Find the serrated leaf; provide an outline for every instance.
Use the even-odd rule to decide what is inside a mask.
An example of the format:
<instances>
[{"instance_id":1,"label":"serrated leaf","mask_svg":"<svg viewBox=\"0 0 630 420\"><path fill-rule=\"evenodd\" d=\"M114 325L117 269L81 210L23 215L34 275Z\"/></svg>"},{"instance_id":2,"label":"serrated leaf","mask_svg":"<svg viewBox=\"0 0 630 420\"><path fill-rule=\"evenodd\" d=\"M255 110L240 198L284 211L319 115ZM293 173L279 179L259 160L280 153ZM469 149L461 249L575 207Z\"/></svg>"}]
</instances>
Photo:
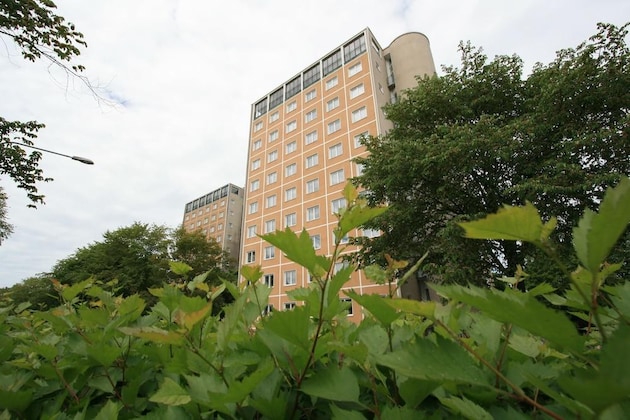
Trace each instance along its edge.
<instances>
[{"instance_id":1,"label":"serrated leaf","mask_svg":"<svg viewBox=\"0 0 630 420\"><path fill-rule=\"evenodd\" d=\"M331 415L330 420L364 420L367 418L360 413L361 412L342 409L338 407L334 404L330 404Z\"/></svg>"},{"instance_id":2,"label":"serrated leaf","mask_svg":"<svg viewBox=\"0 0 630 420\"><path fill-rule=\"evenodd\" d=\"M373 219L386 212L389 208L385 207L370 207L362 203L350 206L341 216L339 222L339 227L340 231L339 236L343 237L351 231L363 225Z\"/></svg>"},{"instance_id":3,"label":"serrated leaf","mask_svg":"<svg viewBox=\"0 0 630 420\"><path fill-rule=\"evenodd\" d=\"M359 386L357 377L351 369L345 366L340 369L336 365L332 364L322 369L317 371L303 382L301 391L311 396L328 399L334 401L359 402Z\"/></svg>"},{"instance_id":4,"label":"serrated leaf","mask_svg":"<svg viewBox=\"0 0 630 420\"><path fill-rule=\"evenodd\" d=\"M345 294L370 312L374 318L380 322L383 326L387 327L393 322L401 316L401 313L388 304L389 298L384 298L377 295L360 295L352 291L345 291Z\"/></svg>"},{"instance_id":5,"label":"serrated leaf","mask_svg":"<svg viewBox=\"0 0 630 420\"><path fill-rule=\"evenodd\" d=\"M366 267L363 270L367 278L378 284L385 284L387 280L387 271L378 265L374 264Z\"/></svg>"},{"instance_id":6,"label":"serrated leaf","mask_svg":"<svg viewBox=\"0 0 630 420\"><path fill-rule=\"evenodd\" d=\"M10 359L11 355L12 355L15 344L12 338L5 335L0 335L0 363Z\"/></svg>"},{"instance_id":7,"label":"serrated leaf","mask_svg":"<svg viewBox=\"0 0 630 420\"><path fill-rule=\"evenodd\" d=\"M493 420L493 417L484 409L480 406L464 397L461 398L453 396L447 397L438 397L439 401L445 406L451 409L452 412L470 420Z\"/></svg>"},{"instance_id":8,"label":"serrated leaf","mask_svg":"<svg viewBox=\"0 0 630 420\"><path fill-rule=\"evenodd\" d=\"M410 313L428 318L433 319L435 314L436 302L432 301L420 301L405 299L389 299L386 303L394 308L406 313Z\"/></svg>"},{"instance_id":9,"label":"serrated leaf","mask_svg":"<svg viewBox=\"0 0 630 420\"><path fill-rule=\"evenodd\" d=\"M431 381L448 382L488 386L485 373L477 366L471 356L462 348L453 342L436 336L436 343L424 338L419 338L400 349L393 352L377 356L376 361L382 365L393 369L398 373L413 378Z\"/></svg>"},{"instance_id":10,"label":"serrated leaf","mask_svg":"<svg viewBox=\"0 0 630 420\"><path fill-rule=\"evenodd\" d=\"M76 297L80 293L92 284L92 278L85 280L70 286L64 288L62 292L62 296L66 301L70 301Z\"/></svg>"},{"instance_id":11,"label":"serrated leaf","mask_svg":"<svg viewBox=\"0 0 630 420\"><path fill-rule=\"evenodd\" d=\"M0 389L0 409L6 409L21 412L27 408L31 402L33 397L33 390L15 391L8 391Z\"/></svg>"},{"instance_id":12,"label":"serrated leaf","mask_svg":"<svg viewBox=\"0 0 630 420\"><path fill-rule=\"evenodd\" d=\"M457 224L465 230L465 237L475 239L500 240L519 240L534 243L541 243L546 240L555 227L556 220L554 217L544 225L537 210L529 201L523 206L505 206L496 213L487 216L483 219L469 222L461 222Z\"/></svg>"},{"instance_id":13,"label":"serrated leaf","mask_svg":"<svg viewBox=\"0 0 630 420\"><path fill-rule=\"evenodd\" d=\"M189 403L192 399L188 392L178 384L167 376L158 390L149 400L153 402L174 406L181 405Z\"/></svg>"},{"instance_id":14,"label":"serrated leaf","mask_svg":"<svg viewBox=\"0 0 630 420\"><path fill-rule=\"evenodd\" d=\"M243 265L240 270L240 274L251 284L255 284L264 274L260 266L256 265L257 266Z\"/></svg>"},{"instance_id":15,"label":"serrated leaf","mask_svg":"<svg viewBox=\"0 0 630 420\"><path fill-rule=\"evenodd\" d=\"M191 331L197 323L206 318L212 309L212 303L210 303L205 306L197 311L189 312L185 312L179 309L175 311L173 316L174 320L178 325L183 326L189 331Z\"/></svg>"},{"instance_id":16,"label":"serrated leaf","mask_svg":"<svg viewBox=\"0 0 630 420\"><path fill-rule=\"evenodd\" d=\"M304 228L298 237L289 227L284 231L279 231L269 234L259 236L264 240L275 246L283 252L287 258L306 268L309 272L318 277L322 277L327 273L331 263L329 259L323 256L316 255L310 236Z\"/></svg>"},{"instance_id":17,"label":"serrated leaf","mask_svg":"<svg viewBox=\"0 0 630 420\"><path fill-rule=\"evenodd\" d=\"M484 289L472 286L465 287L455 286L431 285L434 289L444 296L461 301L477 308L489 317L503 323L511 323L521 327L533 334L541 337L562 348L566 348L578 353L583 350L584 338L579 335L573 323L562 313L547 307L528 294L510 290L500 291L493 289Z\"/></svg>"},{"instance_id":18,"label":"serrated leaf","mask_svg":"<svg viewBox=\"0 0 630 420\"><path fill-rule=\"evenodd\" d=\"M101 409L94 418L94 420L117 420L119 411L123 407L119 403L109 400Z\"/></svg>"},{"instance_id":19,"label":"serrated leaf","mask_svg":"<svg viewBox=\"0 0 630 420\"><path fill-rule=\"evenodd\" d=\"M593 273L597 272L619 238L626 229L630 221L630 178L623 178L616 187L608 189L597 213L587 209L573 232L573 242L576 253L583 266Z\"/></svg>"},{"instance_id":20,"label":"serrated leaf","mask_svg":"<svg viewBox=\"0 0 630 420\"><path fill-rule=\"evenodd\" d=\"M205 283L205 281L210 273L210 271L207 271L203 273L196 276L189 282L188 282L186 286L188 290L193 291L196 289L200 289L206 292L210 291L209 290L209 286Z\"/></svg>"},{"instance_id":21,"label":"serrated leaf","mask_svg":"<svg viewBox=\"0 0 630 420\"><path fill-rule=\"evenodd\" d=\"M169 267L171 271L175 274L180 276L184 276L193 269L187 264L183 262L177 261L169 261Z\"/></svg>"},{"instance_id":22,"label":"serrated leaf","mask_svg":"<svg viewBox=\"0 0 630 420\"><path fill-rule=\"evenodd\" d=\"M299 306L290 311L275 312L273 316L268 318L264 324L264 329L268 330L300 348L307 350L310 348L309 332L309 314L304 306Z\"/></svg>"},{"instance_id":23,"label":"serrated leaf","mask_svg":"<svg viewBox=\"0 0 630 420\"><path fill-rule=\"evenodd\" d=\"M184 336L174 331L168 331L153 327L139 327L135 328L127 327L121 327L120 331L128 335L129 335L145 339L155 343L175 345L181 345L184 341Z\"/></svg>"}]
</instances>

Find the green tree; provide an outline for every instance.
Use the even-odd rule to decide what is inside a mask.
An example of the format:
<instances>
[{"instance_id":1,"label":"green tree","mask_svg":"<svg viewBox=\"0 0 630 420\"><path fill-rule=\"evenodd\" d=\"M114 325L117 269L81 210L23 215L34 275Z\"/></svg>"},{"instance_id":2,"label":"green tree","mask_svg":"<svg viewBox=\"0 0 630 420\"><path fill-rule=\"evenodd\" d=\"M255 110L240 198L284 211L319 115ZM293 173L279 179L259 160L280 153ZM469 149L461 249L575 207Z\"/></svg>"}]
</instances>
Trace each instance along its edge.
<instances>
[{"instance_id":1,"label":"green tree","mask_svg":"<svg viewBox=\"0 0 630 420\"><path fill-rule=\"evenodd\" d=\"M200 231L187 232L183 227L180 227L173 232L172 237L173 245L171 253L171 258L176 261L184 262L192 268L188 275L195 276L210 271L209 277L213 279L223 276L228 272L233 269L233 263L230 259L228 254L222 250L220 244L212 238L209 239Z\"/></svg>"},{"instance_id":2,"label":"green tree","mask_svg":"<svg viewBox=\"0 0 630 420\"><path fill-rule=\"evenodd\" d=\"M0 245L4 239L5 239L11 234L13 230L13 226L8 222L7 217L7 197L2 187L0 185Z\"/></svg>"},{"instance_id":3,"label":"green tree","mask_svg":"<svg viewBox=\"0 0 630 420\"><path fill-rule=\"evenodd\" d=\"M395 128L383 136L364 139L370 156L359 160L366 168L357 182L367 189L367 196L372 204L388 203L390 210L370 225L383 230L383 235L369 242L363 257L368 261L378 260L384 252L400 258L414 260L429 250L429 264L424 268L443 281L487 281L499 275L511 275L519 264L542 264L544 256L535 257L532 246L518 242L498 240L481 243L466 243L456 222L476 219L496 211L504 204L521 204L528 200L534 203L544 216L559 215L559 228L556 234L561 248L568 246L568 236L583 207L595 208L600 201L604 190L630 171L628 148L630 97L630 53L626 43L628 23L620 28L600 23L598 33L574 49L561 50L549 65L537 64L529 77L523 77L522 60L517 56L497 56L491 61L479 49L460 43L461 67L443 67L444 76L420 79L417 87L406 92L401 101L385 109Z\"/></svg>"},{"instance_id":4,"label":"green tree","mask_svg":"<svg viewBox=\"0 0 630 420\"><path fill-rule=\"evenodd\" d=\"M24 58L31 61L42 59L50 61L52 65L59 67L71 76L79 79L90 87L88 79L80 73L85 69L82 65L70 63L80 55L80 47L86 47L82 32L77 32L74 25L55 13L56 5L52 0L24 0L20 1L0 1L0 38L7 38L19 47ZM31 202L30 207L44 203L44 196L38 193L37 183L52 180L44 177L39 165L42 156L40 152L24 148L19 144L32 145L38 131L45 126L37 121L10 121L0 116L0 176L7 175L21 188L25 190Z\"/></svg>"},{"instance_id":5,"label":"green tree","mask_svg":"<svg viewBox=\"0 0 630 420\"><path fill-rule=\"evenodd\" d=\"M14 303L30 302L33 308L45 310L57 306L60 301L57 291L55 291L50 274L39 274L28 278L19 283L12 286L13 287L3 289L0 293L0 297L8 298Z\"/></svg>"}]
</instances>

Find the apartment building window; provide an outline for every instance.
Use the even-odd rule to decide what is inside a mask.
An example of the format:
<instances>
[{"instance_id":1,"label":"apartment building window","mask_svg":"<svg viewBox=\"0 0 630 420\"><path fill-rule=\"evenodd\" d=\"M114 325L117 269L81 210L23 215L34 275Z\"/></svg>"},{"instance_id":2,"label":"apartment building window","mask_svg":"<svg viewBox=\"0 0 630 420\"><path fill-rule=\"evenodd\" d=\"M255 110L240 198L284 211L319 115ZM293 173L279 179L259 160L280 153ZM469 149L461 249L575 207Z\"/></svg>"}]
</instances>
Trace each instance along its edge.
<instances>
[{"instance_id":1,"label":"apartment building window","mask_svg":"<svg viewBox=\"0 0 630 420\"><path fill-rule=\"evenodd\" d=\"M270 208L275 206L277 202L277 197L274 193L274 195L271 195L266 198L266 208Z\"/></svg>"},{"instance_id":2,"label":"apartment building window","mask_svg":"<svg viewBox=\"0 0 630 420\"><path fill-rule=\"evenodd\" d=\"M349 67L348 72L348 76L351 77L361 72L362 70L362 64L363 63L359 62L353 65L354 66Z\"/></svg>"},{"instance_id":3,"label":"apartment building window","mask_svg":"<svg viewBox=\"0 0 630 420\"><path fill-rule=\"evenodd\" d=\"M305 144L307 145L312 143L318 140L318 133L316 130L306 134L305 139Z\"/></svg>"},{"instance_id":4,"label":"apartment building window","mask_svg":"<svg viewBox=\"0 0 630 420\"><path fill-rule=\"evenodd\" d=\"M278 159L278 154L277 150L273 150L275 151L272 151L268 154L267 161L269 163L274 161Z\"/></svg>"},{"instance_id":5,"label":"apartment building window","mask_svg":"<svg viewBox=\"0 0 630 420\"><path fill-rule=\"evenodd\" d=\"M316 90L314 89L306 93L305 98L305 102L308 102L316 98Z\"/></svg>"},{"instance_id":6,"label":"apartment building window","mask_svg":"<svg viewBox=\"0 0 630 420\"><path fill-rule=\"evenodd\" d=\"M218 217L221 218L225 217L224 216L224 212L220 212Z\"/></svg>"},{"instance_id":7,"label":"apartment building window","mask_svg":"<svg viewBox=\"0 0 630 420\"><path fill-rule=\"evenodd\" d=\"M366 47L365 36L361 35L355 39L344 46L344 58L345 62L348 62L359 55L366 51Z\"/></svg>"},{"instance_id":8,"label":"apartment building window","mask_svg":"<svg viewBox=\"0 0 630 420\"><path fill-rule=\"evenodd\" d=\"M269 142L272 142L278 139L279 135L278 130L275 130L269 134Z\"/></svg>"},{"instance_id":9,"label":"apartment building window","mask_svg":"<svg viewBox=\"0 0 630 420\"><path fill-rule=\"evenodd\" d=\"M314 109L305 114L305 122L307 123L312 121L316 119L317 117L317 111L318 110Z\"/></svg>"},{"instance_id":10,"label":"apartment building window","mask_svg":"<svg viewBox=\"0 0 630 420\"><path fill-rule=\"evenodd\" d=\"M285 302L284 305L284 309L286 310L290 310L296 307L296 303L294 302Z\"/></svg>"},{"instance_id":11,"label":"apartment building window","mask_svg":"<svg viewBox=\"0 0 630 420\"><path fill-rule=\"evenodd\" d=\"M314 154L307 157L306 158L306 165L305 163L306 168L309 168L314 166L318 164L318 154Z\"/></svg>"},{"instance_id":12,"label":"apartment building window","mask_svg":"<svg viewBox=\"0 0 630 420\"><path fill-rule=\"evenodd\" d=\"M292 121L286 124L286 128L285 132L288 133L292 132L293 131L297 128L297 121L295 120Z\"/></svg>"},{"instance_id":13,"label":"apartment building window","mask_svg":"<svg viewBox=\"0 0 630 420\"><path fill-rule=\"evenodd\" d=\"M363 237L372 238L379 237L380 235L380 231L375 229L363 229Z\"/></svg>"},{"instance_id":14,"label":"apartment building window","mask_svg":"<svg viewBox=\"0 0 630 420\"><path fill-rule=\"evenodd\" d=\"M334 145L329 147L329 158L331 159L339 156L343 154L343 148L341 143L338 143Z\"/></svg>"},{"instance_id":15,"label":"apartment building window","mask_svg":"<svg viewBox=\"0 0 630 420\"><path fill-rule=\"evenodd\" d=\"M246 255L246 262L248 263L252 263L256 261L256 252L254 251L248 251Z\"/></svg>"},{"instance_id":16,"label":"apartment building window","mask_svg":"<svg viewBox=\"0 0 630 420\"><path fill-rule=\"evenodd\" d=\"M275 219L273 219L271 220L265 221L264 229L264 233L270 233L275 231L276 229L276 224Z\"/></svg>"},{"instance_id":17,"label":"apartment building window","mask_svg":"<svg viewBox=\"0 0 630 420\"><path fill-rule=\"evenodd\" d=\"M283 101L283 87L281 87L270 95L269 100L269 110L270 110L281 104Z\"/></svg>"},{"instance_id":18,"label":"apartment building window","mask_svg":"<svg viewBox=\"0 0 630 420\"><path fill-rule=\"evenodd\" d=\"M285 215L285 227L291 227L296 225L297 223L297 217L296 213L292 213Z\"/></svg>"},{"instance_id":19,"label":"apartment building window","mask_svg":"<svg viewBox=\"0 0 630 420\"><path fill-rule=\"evenodd\" d=\"M269 116L269 123L271 123L277 121L279 118L279 112L277 111L273 113Z\"/></svg>"},{"instance_id":20,"label":"apartment building window","mask_svg":"<svg viewBox=\"0 0 630 420\"><path fill-rule=\"evenodd\" d=\"M326 111L330 111L338 107L339 105L339 99L340 98L336 97L327 102L326 107Z\"/></svg>"},{"instance_id":21,"label":"apartment building window","mask_svg":"<svg viewBox=\"0 0 630 420\"><path fill-rule=\"evenodd\" d=\"M347 308L347 316L352 316L353 314L353 307L352 300L349 298L341 298L340 301L344 304L348 305Z\"/></svg>"},{"instance_id":22,"label":"apartment building window","mask_svg":"<svg viewBox=\"0 0 630 420\"><path fill-rule=\"evenodd\" d=\"M369 134L367 131L354 136L354 147L357 148L358 148L364 145L362 143L362 138L370 136L369 135Z\"/></svg>"},{"instance_id":23,"label":"apartment building window","mask_svg":"<svg viewBox=\"0 0 630 420\"><path fill-rule=\"evenodd\" d=\"M277 172L272 172L267 175L267 182L266 180L267 185L277 182Z\"/></svg>"},{"instance_id":24,"label":"apartment building window","mask_svg":"<svg viewBox=\"0 0 630 420\"><path fill-rule=\"evenodd\" d=\"M298 164L294 163L287 166L286 165L285 172L285 176L288 177L296 174L297 172L297 165Z\"/></svg>"},{"instance_id":25,"label":"apartment building window","mask_svg":"<svg viewBox=\"0 0 630 420\"><path fill-rule=\"evenodd\" d=\"M254 119L258 118L267 112L267 98L262 99L262 100L255 104L254 109Z\"/></svg>"},{"instance_id":26,"label":"apartment building window","mask_svg":"<svg viewBox=\"0 0 630 420\"><path fill-rule=\"evenodd\" d=\"M347 261L343 261L341 262L337 262L334 264L333 273L336 274L343 269L348 267L349 266L349 262Z\"/></svg>"},{"instance_id":27,"label":"apartment building window","mask_svg":"<svg viewBox=\"0 0 630 420\"><path fill-rule=\"evenodd\" d=\"M293 141L285 145L285 153L288 154L289 154L296 151L297 149L297 142L295 141Z\"/></svg>"},{"instance_id":28,"label":"apartment building window","mask_svg":"<svg viewBox=\"0 0 630 420\"><path fill-rule=\"evenodd\" d=\"M312 235L310 238L312 242L313 246L314 249L317 250L321 248L321 237L318 233L318 235Z\"/></svg>"},{"instance_id":29,"label":"apartment building window","mask_svg":"<svg viewBox=\"0 0 630 420\"><path fill-rule=\"evenodd\" d=\"M285 191L285 201L289 201L295 199L297 196L297 189L294 187L286 190Z\"/></svg>"},{"instance_id":30,"label":"apartment building window","mask_svg":"<svg viewBox=\"0 0 630 420\"><path fill-rule=\"evenodd\" d=\"M286 112L288 113L293 111L297 108L297 104L296 101L293 101L288 104L287 104L286 108Z\"/></svg>"},{"instance_id":31,"label":"apartment building window","mask_svg":"<svg viewBox=\"0 0 630 420\"><path fill-rule=\"evenodd\" d=\"M255 159L257 160L252 161L251 166L251 170L255 170L260 168L261 164L261 160L259 159Z\"/></svg>"},{"instance_id":32,"label":"apartment building window","mask_svg":"<svg viewBox=\"0 0 630 420\"><path fill-rule=\"evenodd\" d=\"M268 246L264 248L264 259L266 260L273 259L275 256L275 247L273 246Z\"/></svg>"},{"instance_id":33,"label":"apartment building window","mask_svg":"<svg viewBox=\"0 0 630 420\"><path fill-rule=\"evenodd\" d=\"M254 141L253 145L252 146L252 150L255 150L253 151L260 149L262 146L262 140L259 139L259 140Z\"/></svg>"},{"instance_id":34,"label":"apartment building window","mask_svg":"<svg viewBox=\"0 0 630 420\"><path fill-rule=\"evenodd\" d=\"M332 88L338 84L338 80L337 76L334 77L326 81L325 85L325 89L328 90Z\"/></svg>"},{"instance_id":35,"label":"apartment building window","mask_svg":"<svg viewBox=\"0 0 630 420\"><path fill-rule=\"evenodd\" d=\"M223 224L221 223L219 223L217 227L217 230L223 230Z\"/></svg>"},{"instance_id":36,"label":"apartment building window","mask_svg":"<svg viewBox=\"0 0 630 420\"><path fill-rule=\"evenodd\" d=\"M216 241L220 243L221 243L222 239L222 235L221 237L220 235L216 237Z\"/></svg>"},{"instance_id":37,"label":"apartment building window","mask_svg":"<svg viewBox=\"0 0 630 420\"><path fill-rule=\"evenodd\" d=\"M265 274L263 278L263 282L266 286L270 287L274 287L274 275L272 274Z\"/></svg>"},{"instance_id":38,"label":"apartment building window","mask_svg":"<svg viewBox=\"0 0 630 420\"><path fill-rule=\"evenodd\" d=\"M215 231L215 227L213 226L211 226L209 230L211 232L209 233L214 233ZM195 226L193 225L191 225L191 228Z\"/></svg>"},{"instance_id":39,"label":"apartment building window","mask_svg":"<svg viewBox=\"0 0 630 420\"><path fill-rule=\"evenodd\" d=\"M284 272L284 284L285 286L289 286L296 285L297 283L297 274L296 270L289 270Z\"/></svg>"},{"instance_id":40,"label":"apartment building window","mask_svg":"<svg viewBox=\"0 0 630 420\"><path fill-rule=\"evenodd\" d=\"M262 316L264 316L268 315L274 311L274 306L271 304L267 304L261 313Z\"/></svg>"},{"instance_id":41,"label":"apartment building window","mask_svg":"<svg viewBox=\"0 0 630 420\"><path fill-rule=\"evenodd\" d=\"M331 201L331 205L332 213L336 214L340 213L341 209L345 208L347 205L345 198L340 198Z\"/></svg>"},{"instance_id":42,"label":"apartment building window","mask_svg":"<svg viewBox=\"0 0 630 420\"><path fill-rule=\"evenodd\" d=\"M360 84L351 88L349 93L350 99L353 99L361 95L365 92L365 88L363 83Z\"/></svg>"},{"instance_id":43,"label":"apartment building window","mask_svg":"<svg viewBox=\"0 0 630 420\"><path fill-rule=\"evenodd\" d=\"M355 164L356 172L356 176L360 176L363 174L365 167L365 165L363 164L357 163Z\"/></svg>"},{"instance_id":44,"label":"apartment building window","mask_svg":"<svg viewBox=\"0 0 630 420\"><path fill-rule=\"evenodd\" d=\"M328 124L327 129L327 134L331 134L341 129L341 121L338 119Z\"/></svg>"},{"instance_id":45,"label":"apartment building window","mask_svg":"<svg viewBox=\"0 0 630 420\"><path fill-rule=\"evenodd\" d=\"M341 183L345 181L345 176L344 171L345 170L342 169L335 171L330 174L330 185L335 185Z\"/></svg>"},{"instance_id":46,"label":"apartment building window","mask_svg":"<svg viewBox=\"0 0 630 420\"><path fill-rule=\"evenodd\" d=\"M307 194L313 193L318 191L319 189L319 178L315 178L306 182L306 190Z\"/></svg>"},{"instance_id":47,"label":"apartment building window","mask_svg":"<svg viewBox=\"0 0 630 420\"><path fill-rule=\"evenodd\" d=\"M320 79L320 64L318 63L303 73L303 87L306 88L316 82Z\"/></svg>"},{"instance_id":48,"label":"apartment building window","mask_svg":"<svg viewBox=\"0 0 630 420\"><path fill-rule=\"evenodd\" d=\"M263 125L262 121L257 122L254 126L254 132L256 132L262 129Z\"/></svg>"},{"instance_id":49,"label":"apartment building window","mask_svg":"<svg viewBox=\"0 0 630 420\"><path fill-rule=\"evenodd\" d=\"M324 59L322 62L323 72L323 76L326 76L331 73L342 65L342 57L341 50L338 50Z\"/></svg>"},{"instance_id":50,"label":"apartment building window","mask_svg":"<svg viewBox=\"0 0 630 420\"><path fill-rule=\"evenodd\" d=\"M250 184L250 191L252 192L258 190L260 187L260 181L258 180L252 180Z\"/></svg>"},{"instance_id":51,"label":"apartment building window","mask_svg":"<svg viewBox=\"0 0 630 420\"><path fill-rule=\"evenodd\" d=\"M289 82L285 85L285 99L288 99L294 96L301 91L301 77L299 74L298 76Z\"/></svg>"},{"instance_id":52,"label":"apartment building window","mask_svg":"<svg viewBox=\"0 0 630 420\"><path fill-rule=\"evenodd\" d=\"M306 216L306 220L308 221L312 221L318 219L320 216L320 210L319 205L318 205L311 207L307 208Z\"/></svg>"},{"instance_id":53,"label":"apartment building window","mask_svg":"<svg viewBox=\"0 0 630 420\"><path fill-rule=\"evenodd\" d=\"M214 221L215 221L217 217L216 214L214 214L211 216L211 220Z\"/></svg>"},{"instance_id":54,"label":"apartment building window","mask_svg":"<svg viewBox=\"0 0 630 420\"><path fill-rule=\"evenodd\" d=\"M367 117L367 110L365 106L364 106L352 112L351 120L354 123L363 119Z\"/></svg>"}]
</instances>

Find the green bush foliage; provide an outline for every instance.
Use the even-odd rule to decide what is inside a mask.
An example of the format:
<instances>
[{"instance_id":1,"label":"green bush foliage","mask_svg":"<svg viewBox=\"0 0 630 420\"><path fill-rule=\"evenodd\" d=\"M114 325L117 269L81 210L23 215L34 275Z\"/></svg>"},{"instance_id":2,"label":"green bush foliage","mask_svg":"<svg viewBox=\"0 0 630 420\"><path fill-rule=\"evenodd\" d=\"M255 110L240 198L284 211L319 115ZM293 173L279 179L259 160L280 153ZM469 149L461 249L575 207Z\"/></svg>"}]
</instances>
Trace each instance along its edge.
<instances>
[{"instance_id":1,"label":"green bush foliage","mask_svg":"<svg viewBox=\"0 0 630 420\"><path fill-rule=\"evenodd\" d=\"M607 192L597 212L587 210L572 234L579 267L571 267L555 256L553 237L556 219L543 221L534 205L508 206L484 219L460 224L470 239L525 241L554 259L572 286L560 294L546 283L524 293L516 286L528 275L521 270L503 280L512 286L502 290L472 286L434 286L444 301L416 301L347 292L367 315L360 324L350 323L338 294L354 269L353 265L334 273L334 261L339 257L343 235L386 210L368 207L350 185L344 192L348 203L335 232L337 247L331 257L317 255L306 232L298 235L289 230L263 236L292 259L308 269L313 279L311 287L291 292L291 299L302 302L292 310L264 314L270 289L260 282L263 272L257 267L242 267L243 282L239 287L227 282L213 290L199 278L149 291L159 300L149 308L139 296L115 297L105 286L88 280L71 285L55 284L64 304L48 311L31 310L28 304L0 308L0 418L272 418L416 419L421 418L619 418L630 411L630 369L626 352L630 345L630 282L607 285L606 281L621 265L605 261L630 221L630 179L625 179ZM392 297L404 279L394 275L405 263L389 259L387 268L370 267L365 270L375 281L389 284ZM223 292L235 297L220 315L212 315L212 303Z\"/></svg>"}]
</instances>

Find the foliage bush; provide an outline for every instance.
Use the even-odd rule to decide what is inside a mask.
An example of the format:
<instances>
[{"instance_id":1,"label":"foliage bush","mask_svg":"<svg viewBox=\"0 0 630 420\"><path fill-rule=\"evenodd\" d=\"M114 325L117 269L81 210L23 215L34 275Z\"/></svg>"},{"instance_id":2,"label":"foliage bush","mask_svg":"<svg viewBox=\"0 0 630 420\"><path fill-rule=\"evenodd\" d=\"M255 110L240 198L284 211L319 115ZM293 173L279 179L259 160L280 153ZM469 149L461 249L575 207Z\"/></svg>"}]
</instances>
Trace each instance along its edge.
<instances>
[{"instance_id":1,"label":"foliage bush","mask_svg":"<svg viewBox=\"0 0 630 420\"><path fill-rule=\"evenodd\" d=\"M610 286L604 281L622 266L605 260L630 221L630 179L624 179L606 194L597 213L587 210L573 233L573 246L581 265L573 270L556 257L551 237L556 220L542 221L535 206L507 207L484 219L461 224L468 237L489 240L501 239L528 242L550 256L570 281L571 287L560 295L547 283L523 293L516 287L500 290L470 286L434 286L443 302L416 301L345 292L362 307L367 317L359 324L349 323L338 294L354 268L350 266L332 274L344 235L385 210L368 207L350 185L344 192L349 205L340 217L335 234L337 246L331 257L316 255L306 231L298 235L288 230L263 237L310 271L314 280L309 288L293 290L290 298L303 303L293 309L262 315L270 290L260 282L260 268L243 267L242 275L249 281L239 286L228 283L212 290L200 275L186 284L174 284L150 291L159 301L148 309L140 296L116 297L104 285L85 281L70 286L56 284L64 304L48 311L32 311L27 304L0 308L0 418L269 418L415 419L420 418L620 418L630 411L630 367L625 353L630 346L630 282ZM365 270L373 280L389 284L392 296L404 280L394 275L405 263L390 259L388 268L370 267ZM212 303L222 293L229 293L236 299L218 315L212 315ZM514 287L528 275L519 269L512 278L503 279Z\"/></svg>"}]
</instances>

